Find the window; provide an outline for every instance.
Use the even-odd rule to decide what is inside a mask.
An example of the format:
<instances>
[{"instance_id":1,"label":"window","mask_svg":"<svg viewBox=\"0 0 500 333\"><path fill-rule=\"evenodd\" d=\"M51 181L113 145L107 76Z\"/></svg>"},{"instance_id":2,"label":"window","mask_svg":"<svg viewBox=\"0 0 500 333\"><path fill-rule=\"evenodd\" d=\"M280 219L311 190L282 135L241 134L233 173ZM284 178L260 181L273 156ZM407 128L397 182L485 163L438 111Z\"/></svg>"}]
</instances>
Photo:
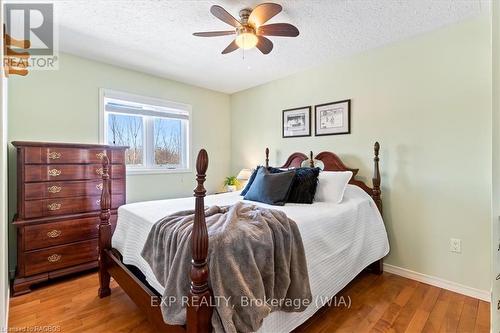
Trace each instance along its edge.
<instances>
[{"instance_id":1,"label":"window","mask_svg":"<svg viewBox=\"0 0 500 333\"><path fill-rule=\"evenodd\" d=\"M128 173L149 173L189 171L190 113L191 107L185 104L177 103L154 98L140 96L103 89L101 93L101 142L111 145L129 146L125 156Z\"/></svg>"}]
</instances>

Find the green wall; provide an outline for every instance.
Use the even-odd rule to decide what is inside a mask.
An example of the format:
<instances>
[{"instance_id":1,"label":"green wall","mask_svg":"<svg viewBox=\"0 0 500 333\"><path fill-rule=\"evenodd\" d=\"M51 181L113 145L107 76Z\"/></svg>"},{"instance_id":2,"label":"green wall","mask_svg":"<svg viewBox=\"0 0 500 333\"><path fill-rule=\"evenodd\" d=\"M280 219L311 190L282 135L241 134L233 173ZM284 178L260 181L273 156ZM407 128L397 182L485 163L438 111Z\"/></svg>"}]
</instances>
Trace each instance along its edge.
<instances>
[{"instance_id":1,"label":"green wall","mask_svg":"<svg viewBox=\"0 0 500 333\"><path fill-rule=\"evenodd\" d=\"M491 321L492 332L500 332L500 318L497 303L500 299L500 282L495 278L500 272L500 254L497 247L500 241L500 230L499 226L500 216L500 1L493 1L492 6L492 37L493 53L492 51L493 69L492 74L493 84L492 133L492 167L492 197L491 250L492 256L491 260L492 266L492 271L490 277L492 284Z\"/></svg>"},{"instance_id":2,"label":"green wall","mask_svg":"<svg viewBox=\"0 0 500 333\"><path fill-rule=\"evenodd\" d=\"M371 179L373 142L377 140L381 143L381 164L384 212L391 248L387 263L422 273L431 275L483 290L490 290L490 265L491 119L491 68L490 19L484 16L364 53L334 61L316 68L231 95L232 127L232 172L264 162L264 147L271 148L270 160L274 164L281 164L290 153L297 151L318 153L324 150L338 152L349 166L361 168L360 175L365 179ZM282 139L281 134L281 109L318 104L352 98L351 135ZM449 252L449 238L460 238L462 242L462 254Z\"/></svg>"},{"instance_id":3,"label":"green wall","mask_svg":"<svg viewBox=\"0 0 500 333\"><path fill-rule=\"evenodd\" d=\"M98 132L99 88L107 88L147 96L156 97L192 105L192 128L193 152L205 147L209 153L210 163L207 175L206 187L209 192L213 192L220 188L224 178L229 174L230 158L230 100L228 95L93 61L66 54L61 54L59 71L33 71L26 77L13 77L9 79L9 117L8 136L9 142L17 140L93 143L98 143ZM192 173L144 175L131 175L127 177L127 201L131 202L191 195L195 184L195 175ZM9 162L9 209L11 218L16 210L16 160L13 147L10 145ZM15 263L14 243L15 233L11 229L10 236L10 257L11 269ZM196 154L192 153L192 160L196 159Z\"/></svg>"}]
</instances>

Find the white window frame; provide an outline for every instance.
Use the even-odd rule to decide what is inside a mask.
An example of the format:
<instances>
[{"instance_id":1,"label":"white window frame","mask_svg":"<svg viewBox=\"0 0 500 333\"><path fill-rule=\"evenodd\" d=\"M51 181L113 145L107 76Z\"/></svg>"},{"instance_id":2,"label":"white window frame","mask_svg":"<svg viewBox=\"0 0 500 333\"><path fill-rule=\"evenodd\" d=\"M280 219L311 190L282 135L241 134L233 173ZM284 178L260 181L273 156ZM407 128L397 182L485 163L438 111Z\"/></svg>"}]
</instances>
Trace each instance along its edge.
<instances>
[{"instance_id":1,"label":"white window frame","mask_svg":"<svg viewBox=\"0 0 500 333\"><path fill-rule=\"evenodd\" d=\"M192 173L192 158L191 154L192 138L192 109L191 105L182 103L174 102L158 98L138 95L126 92L100 88L99 91L99 142L103 144L107 144L106 132L107 124L107 120L105 108L105 99L108 98L120 99L136 103L141 103L164 107L175 110L187 112L188 116L187 126L182 127L182 131L187 131L187 135L181 134L187 138L183 148L186 155L186 166L183 168L154 167L154 153L147 150L154 146L154 130L146 131L147 128L151 129L155 127L152 123L153 119L149 118L145 119L143 131L144 153L143 160L146 166L138 167L127 166L127 175L142 174L182 173Z\"/></svg>"}]
</instances>

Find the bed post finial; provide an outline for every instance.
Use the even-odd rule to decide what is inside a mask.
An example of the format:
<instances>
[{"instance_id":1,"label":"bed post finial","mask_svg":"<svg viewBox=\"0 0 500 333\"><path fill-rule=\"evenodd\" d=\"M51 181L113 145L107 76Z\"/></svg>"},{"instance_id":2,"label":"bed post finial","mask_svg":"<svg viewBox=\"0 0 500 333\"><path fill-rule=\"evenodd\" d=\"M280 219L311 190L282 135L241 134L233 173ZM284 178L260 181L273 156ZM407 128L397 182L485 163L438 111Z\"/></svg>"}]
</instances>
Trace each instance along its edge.
<instances>
[{"instance_id":1,"label":"bed post finial","mask_svg":"<svg viewBox=\"0 0 500 333\"><path fill-rule=\"evenodd\" d=\"M210 332L212 311L211 305L211 292L208 286L208 282L209 274L207 262L208 248L208 233L205 219L204 204L204 199L206 192L204 185L208 163L208 155L205 149L201 149L198 154L196 163L197 177L196 175L197 186L194 190L195 202L195 208L194 223L191 237L192 257L190 277L191 282L189 300L187 310L187 332Z\"/></svg>"},{"instance_id":2,"label":"bed post finial","mask_svg":"<svg viewBox=\"0 0 500 333\"><path fill-rule=\"evenodd\" d=\"M266 147L265 152L266 157L265 162L265 167L268 168L269 166L269 148Z\"/></svg>"},{"instance_id":3,"label":"bed post finial","mask_svg":"<svg viewBox=\"0 0 500 333\"><path fill-rule=\"evenodd\" d=\"M105 154L102 158L102 190L100 202L100 206L101 210L100 214L99 235L99 282L100 286L98 292L99 297L102 298L110 295L110 276L107 270L106 263L104 257L104 252L111 249L111 227L110 223L111 211L110 213L111 204L109 166L109 159Z\"/></svg>"},{"instance_id":4,"label":"bed post finial","mask_svg":"<svg viewBox=\"0 0 500 333\"><path fill-rule=\"evenodd\" d=\"M313 168L314 168L314 164L313 153L314 152L310 151L310 157L309 159L310 163L310 167Z\"/></svg>"},{"instance_id":5,"label":"bed post finial","mask_svg":"<svg viewBox=\"0 0 500 333\"><path fill-rule=\"evenodd\" d=\"M381 182L381 180L379 168L379 156L380 144L377 142L375 142L374 147L374 171L372 180L373 184L373 192L372 197L376 204L381 214L383 210L382 209L381 190L380 186Z\"/></svg>"}]
</instances>

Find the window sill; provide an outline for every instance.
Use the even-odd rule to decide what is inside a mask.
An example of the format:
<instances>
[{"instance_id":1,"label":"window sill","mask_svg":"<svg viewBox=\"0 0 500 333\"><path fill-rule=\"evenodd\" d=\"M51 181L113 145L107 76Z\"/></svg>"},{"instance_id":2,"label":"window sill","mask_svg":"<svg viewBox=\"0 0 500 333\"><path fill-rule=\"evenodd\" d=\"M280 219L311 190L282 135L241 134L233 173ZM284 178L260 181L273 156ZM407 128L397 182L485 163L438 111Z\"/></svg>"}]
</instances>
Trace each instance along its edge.
<instances>
[{"instance_id":1,"label":"window sill","mask_svg":"<svg viewBox=\"0 0 500 333\"><path fill-rule=\"evenodd\" d=\"M127 168L126 173L128 175L138 175L159 174L177 174L188 173L192 173L192 169L137 169Z\"/></svg>"}]
</instances>

